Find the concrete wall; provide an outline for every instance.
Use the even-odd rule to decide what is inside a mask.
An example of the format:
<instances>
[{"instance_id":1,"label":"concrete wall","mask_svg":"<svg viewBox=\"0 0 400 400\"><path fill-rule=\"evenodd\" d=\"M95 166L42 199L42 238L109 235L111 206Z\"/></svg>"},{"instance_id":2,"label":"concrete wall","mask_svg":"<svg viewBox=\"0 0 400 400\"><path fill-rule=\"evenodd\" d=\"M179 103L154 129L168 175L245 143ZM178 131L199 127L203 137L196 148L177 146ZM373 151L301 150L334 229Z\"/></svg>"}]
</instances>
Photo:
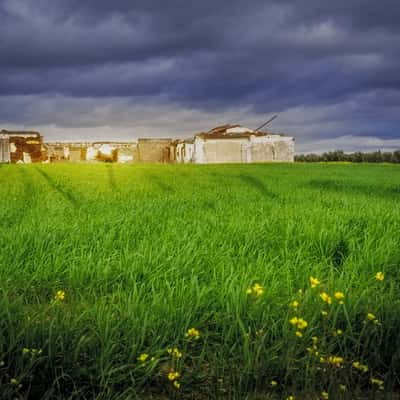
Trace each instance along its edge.
<instances>
[{"instance_id":1,"label":"concrete wall","mask_svg":"<svg viewBox=\"0 0 400 400\"><path fill-rule=\"evenodd\" d=\"M143 162L169 162L170 156L169 154L170 150L171 139L138 139L138 161Z\"/></svg>"},{"instance_id":2,"label":"concrete wall","mask_svg":"<svg viewBox=\"0 0 400 400\"><path fill-rule=\"evenodd\" d=\"M195 138L192 162L199 163L241 163L264 162L294 162L294 139L289 137L282 137L277 135L265 136L257 136L253 135L249 137L233 138L203 138L199 136Z\"/></svg>"},{"instance_id":3,"label":"concrete wall","mask_svg":"<svg viewBox=\"0 0 400 400\"><path fill-rule=\"evenodd\" d=\"M295 155L294 146L294 139L292 138L287 138L283 137L281 138L276 140L276 141L274 145L275 153L275 157L274 161L281 162L294 162L294 153Z\"/></svg>"},{"instance_id":4,"label":"concrete wall","mask_svg":"<svg viewBox=\"0 0 400 400\"><path fill-rule=\"evenodd\" d=\"M3 138L0 134L0 163L8 163L11 161L10 154L10 145L8 136L4 136Z\"/></svg>"},{"instance_id":5,"label":"concrete wall","mask_svg":"<svg viewBox=\"0 0 400 400\"><path fill-rule=\"evenodd\" d=\"M274 161L275 157L275 153L274 144L273 142L257 142L259 143L254 143L250 145L250 158L249 162L269 162Z\"/></svg>"}]
</instances>

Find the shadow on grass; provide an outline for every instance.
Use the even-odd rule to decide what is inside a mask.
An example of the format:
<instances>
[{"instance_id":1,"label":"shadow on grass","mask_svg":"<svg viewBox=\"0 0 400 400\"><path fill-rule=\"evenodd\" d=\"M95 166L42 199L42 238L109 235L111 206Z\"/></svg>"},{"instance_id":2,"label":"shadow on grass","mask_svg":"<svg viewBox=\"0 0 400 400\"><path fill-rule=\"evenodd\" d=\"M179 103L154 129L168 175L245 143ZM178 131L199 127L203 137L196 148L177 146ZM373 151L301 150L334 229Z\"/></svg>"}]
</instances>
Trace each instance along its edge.
<instances>
[{"instance_id":1,"label":"shadow on grass","mask_svg":"<svg viewBox=\"0 0 400 400\"><path fill-rule=\"evenodd\" d=\"M77 209L81 206L79 202L75 196L61 184L57 182L49 175L44 171L41 169L37 168L36 171L46 180L50 187L51 187L65 198L73 207Z\"/></svg>"},{"instance_id":2,"label":"shadow on grass","mask_svg":"<svg viewBox=\"0 0 400 400\"><path fill-rule=\"evenodd\" d=\"M173 187L165 182L158 176L150 173L151 174L147 174L147 177L151 183L152 183L159 188L162 192L167 193L172 193L176 190Z\"/></svg>"},{"instance_id":3,"label":"shadow on grass","mask_svg":"<svg viewBox=\"0 0 400 400\"><path fill-rule=\"evenodd\" d=\"M244 183L260 192L263 195L271 199L278 199L279 195L268 188L263 181L258 178L251 175L245 174L241 174L236 176L238 178Z\"/></svg>"},{"instance_id":4,"label":"shadow on grass","mask_svg":"<svg viewBox=\"0 0 400 400\"><path fill-rule=\"evenodd\" d=\"M108 176L109 185L112 191L115 192L119 192L119 189L116 183L115 177L114 170L111 164L106 164L106 165Z\"/></svg>"},{"instance_id":5,"label":"shadow on grass","mask_svg":"<svg viewBox=\"0 0 400 400\"><path fill-rule=\"evenodd\" d=\"M338 192L339 193L356 194L394 199L398 199L400 195L400 186L382 187L383 186L378 187L373 185L365 185L357 183L351 182L345 182L326 180L310 180L306 186L314 189Z\"/></svg>"},{"instance_id":6,"label":"shadow on grass","mask_svg":"<svg viewBox=\"0 0 400 400\"><path fill-rule=\"evenodd\" d=\"M25 216L29 211L31 209L33 209L36 203L36 189L33 183L32 178L28 171L23 167L18 168L18 172L20 175L20 179L23 188L21 192L19 192L18 201L19 206L12 208L11 212L3 216L2 223L1 223L3 227L8 228L19 225L23 220Z\"/></svg>"}]
</instances>

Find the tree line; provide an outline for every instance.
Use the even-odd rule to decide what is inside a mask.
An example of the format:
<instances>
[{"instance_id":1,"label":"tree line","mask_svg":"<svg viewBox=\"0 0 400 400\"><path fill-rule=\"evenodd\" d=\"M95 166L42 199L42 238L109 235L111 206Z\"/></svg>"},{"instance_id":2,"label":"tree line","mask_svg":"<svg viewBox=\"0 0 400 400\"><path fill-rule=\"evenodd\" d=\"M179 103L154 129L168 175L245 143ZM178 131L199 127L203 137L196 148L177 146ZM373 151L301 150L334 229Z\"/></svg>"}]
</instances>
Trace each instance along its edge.
<instances>
[{"instance_id":1,"label":"tree line","mask_svg":"<svg viewBox=\"0 0 400 400\"><path fill-rule=\"evenodd\" d=\"M400 163L400 149L392 152L383 152L379 151L371 152L362 152L346 153L341 150L334 150L336 151L327 152L320 154L301 154L295 156L295 161L300 162L350 162L359 163L363 162L368 163Z\"/></svg>"}]
</instances>

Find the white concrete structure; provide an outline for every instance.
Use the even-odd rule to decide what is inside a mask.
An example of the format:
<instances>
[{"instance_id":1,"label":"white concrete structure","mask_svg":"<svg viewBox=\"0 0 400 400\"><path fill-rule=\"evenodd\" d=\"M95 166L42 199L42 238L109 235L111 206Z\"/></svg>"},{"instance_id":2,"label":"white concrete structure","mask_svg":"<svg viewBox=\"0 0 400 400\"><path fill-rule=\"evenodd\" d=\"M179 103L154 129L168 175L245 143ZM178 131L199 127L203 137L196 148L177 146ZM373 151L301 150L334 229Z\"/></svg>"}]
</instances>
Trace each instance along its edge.
<instances>
[{"instance_id":1,"label":"white concrete structure","mask_svg":"<svg viewBox=\"0 0 400 400\"><path fill-rule=\"evenodd\" d=\"M279 135L256 132L248 128L237 125L234 126L226 125L214 129L206 133L201 133L195 136L194 141L182 141L177 144L176 149L176 161L187 163L191 162L200 164L213 163L242 163L265 162L294 162L294 138Z\"/></svg>"}]
</instances>

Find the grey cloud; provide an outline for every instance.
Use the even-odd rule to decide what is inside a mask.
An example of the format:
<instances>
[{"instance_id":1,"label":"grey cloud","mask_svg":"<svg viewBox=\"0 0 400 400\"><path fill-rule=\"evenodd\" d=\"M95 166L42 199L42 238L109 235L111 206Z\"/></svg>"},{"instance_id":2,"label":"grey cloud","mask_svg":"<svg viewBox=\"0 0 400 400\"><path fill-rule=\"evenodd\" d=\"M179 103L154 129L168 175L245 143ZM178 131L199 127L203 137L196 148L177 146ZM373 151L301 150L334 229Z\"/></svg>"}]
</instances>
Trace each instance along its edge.
<instances>
[{"instance_id":1,"label":"grey cloud","mask_svg":"<svg viewBox=\"0 0 400 400\"><path fill-rule=\"evenodd\" d=\"M133 2L129 0L68 0L0 0L0 123L83 128L110 124L118 128L134 123L129 113L123 111L142 103L146 110L158 110L150 121L159 120L170 103L168 118L175 121L168 129L178 131L188 110L216 122L231 122L236 111L242 120L260 121L266 114L277 112L281 114L279 127L306 140L327 140L334 137L364 137L369 135L387 140L399 136L400 118L398 114L400 86L400 23L400 3L396 0L387 0L383 3L370 0L340 0L325 2L318 0L279 0L261 1L227 0L202 2L147 0ZM53 108L46 102L56 98L63 110ZM101 104L102 113L93 113L94 104ZM197 130L203 129L201 117ZM306 110L301 117L298 110Z\"/></svg>"}]
</instances>

